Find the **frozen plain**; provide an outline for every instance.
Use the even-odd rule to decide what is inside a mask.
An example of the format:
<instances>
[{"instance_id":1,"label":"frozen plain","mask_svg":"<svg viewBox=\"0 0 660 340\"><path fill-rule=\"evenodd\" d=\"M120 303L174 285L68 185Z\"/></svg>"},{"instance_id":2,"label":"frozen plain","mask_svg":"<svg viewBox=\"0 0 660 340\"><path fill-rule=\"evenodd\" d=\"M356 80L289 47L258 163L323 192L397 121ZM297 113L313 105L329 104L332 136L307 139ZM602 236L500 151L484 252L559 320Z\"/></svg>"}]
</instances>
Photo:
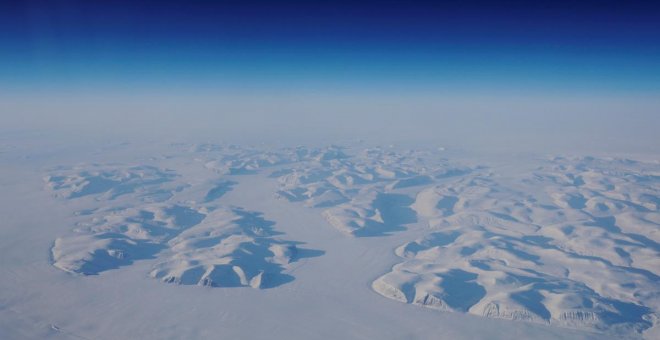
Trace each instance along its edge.
<instances>
[{"instance_id":1,"label":"frozen plain","mask_svg":"<svg viewBox=\"0 0 660 340\"><path fill-rule=\"evenodd\" d=\"M70 146L6 140L1 141L0 246L0 338L64 338L113 339L140 338L219 338L234 339L297 338L403 339L540 338L657 338L660 303L660 161L652 156L635 158L577 155L475 156L461 151L434 147L408 148L347 143L337 146L284 147L235 145L220 143L114 143L80 146L72 153Z\"/></svg>"}]
</instances>

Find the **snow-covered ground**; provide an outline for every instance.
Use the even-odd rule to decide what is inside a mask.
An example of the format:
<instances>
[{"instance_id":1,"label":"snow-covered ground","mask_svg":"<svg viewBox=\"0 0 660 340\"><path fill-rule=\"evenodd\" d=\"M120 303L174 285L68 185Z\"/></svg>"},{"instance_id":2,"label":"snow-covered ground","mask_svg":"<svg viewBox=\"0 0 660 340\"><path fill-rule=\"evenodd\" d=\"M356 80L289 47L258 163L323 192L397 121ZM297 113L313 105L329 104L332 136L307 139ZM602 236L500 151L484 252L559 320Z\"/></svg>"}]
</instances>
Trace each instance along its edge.
<instances>
[{"instance_id":1,"label":"snow-covered ground","mask_svg":"<svg viewBox=\"0 0 660 340\"><path fill-rule=\"evenodd\" d=\"M325 338L367 339L578 338L659 338L660 328L660 159L652 155L633 159L605 156L533 154L494 157L435 147L368 146L358 142L338 145L285 147L200 143L51 144L30 139L0 141L0 339L30 338L117 339L139 338L294 339Z\"/></svg>"}]
</instances>

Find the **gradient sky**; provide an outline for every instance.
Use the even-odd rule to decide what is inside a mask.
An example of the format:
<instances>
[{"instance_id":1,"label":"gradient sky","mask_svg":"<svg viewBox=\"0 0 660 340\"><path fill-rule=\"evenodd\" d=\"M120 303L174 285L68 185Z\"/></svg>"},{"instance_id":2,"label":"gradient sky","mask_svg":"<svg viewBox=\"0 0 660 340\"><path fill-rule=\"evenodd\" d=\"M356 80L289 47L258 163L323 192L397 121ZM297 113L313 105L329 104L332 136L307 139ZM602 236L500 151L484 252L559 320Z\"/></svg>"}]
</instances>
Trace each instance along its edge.
<instances>
[{"instance_id":1,"label":"gradient sky","mask_svg":"<svg viewBox=\"0 0 660 340\"><path fill-rule=\"evenodd\" d=\"M660 4L631 1L482 1L456 1L429 3L413 1L256 1L20 1L0 4L0 90L13 98L4 108L6 116L40 112L40 119L54 114L42 106L66 95L70 108L61 103L53 109L89 112L118 100L135 104L121 109L149 111L148 106L170 101L169 107L190 108L236 120L227 110L293 119L286 111L325 116L327 107L366 118L357 124L364 124L385 108L400 107L390 115L417 114L424 118L454 112L488 115L488 105L475 108L475 99L494 103L492 114L508 112L519 117L576 114L592 117L598 109L615 107L601 119L615 127L625 115L637 115L657 123L660 88ZM294 96L301 105L287 106L279 102L283 96ZM75 119L100 119L99 115L78 112ZM556 107L563 112L534 112L534 107ZM259 101L258 108L249 108L238 100ZM408 111L412 102L429 104ZM564 107L556 103L568 98ZM80 98L86 105L72 103ZM11 123L23 121L15 116Z\"/></svg>"}]
</instances>

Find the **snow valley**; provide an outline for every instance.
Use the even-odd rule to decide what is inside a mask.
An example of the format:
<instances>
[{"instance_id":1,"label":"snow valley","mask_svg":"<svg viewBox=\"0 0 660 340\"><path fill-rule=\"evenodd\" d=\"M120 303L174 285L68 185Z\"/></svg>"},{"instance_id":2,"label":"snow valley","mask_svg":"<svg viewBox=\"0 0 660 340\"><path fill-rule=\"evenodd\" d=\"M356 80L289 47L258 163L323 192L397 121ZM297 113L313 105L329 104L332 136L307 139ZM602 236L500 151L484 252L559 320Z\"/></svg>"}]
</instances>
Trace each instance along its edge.
<instances>
[{"instance_id":1,"label":"snow valley","mask_svg":"<svg viewBox=\"0 0 660 340\"><path fill-rule=\"evenodd\" d=\"M576 338L657 337L660 300L660 165L657 159L628 159L615 157L531 156L514 160L473 156L449 149L367 146L363 143L321 147L281 147L182 143L163 145L135 145L126 143L92 147L73 157L38 155L28 146L2 145L3 187L2 269L7 272L0 281L0 333L4 338L58 336L73 338L178 337L262 338L269 334L299 338L313 336L357 338L510 338L514 333L529 338L572 337Z\"/></svg>"}]
</instances>

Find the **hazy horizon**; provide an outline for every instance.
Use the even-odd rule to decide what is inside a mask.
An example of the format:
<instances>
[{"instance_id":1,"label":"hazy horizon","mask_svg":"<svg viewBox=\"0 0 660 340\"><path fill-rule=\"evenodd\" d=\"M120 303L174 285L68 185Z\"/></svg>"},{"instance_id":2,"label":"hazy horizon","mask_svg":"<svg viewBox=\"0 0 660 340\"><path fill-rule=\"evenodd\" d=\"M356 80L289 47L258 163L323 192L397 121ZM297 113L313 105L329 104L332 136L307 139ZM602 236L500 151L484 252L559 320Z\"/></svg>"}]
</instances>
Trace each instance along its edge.
<instances>
[{"instance_id":1,"label":"hazy horizon","mask_svg":"<svg viewBox=\"0 0 660 340\"><path fill-rule=\"evenodd\" d=\"M648 3L586 2L571 4L543 2L532 5L512 1L496 5L478 1L410 4L397 1L353 3L339 1L262 3L192 1L182 5L174 1L121 2L110 4L68 1L43 2L31 1L7 5L2 12L0 42L5 48L0 57L0 124L3 131L19 130L133 137L182 138L186 136L264 141L350 138L384 140L406 140L461 145L471 148L532 148L567 150L584 147L585 152L651 150L660 148L655 129L660 125L660 44L657 6Z\"/></svg>"}]
</instances>

